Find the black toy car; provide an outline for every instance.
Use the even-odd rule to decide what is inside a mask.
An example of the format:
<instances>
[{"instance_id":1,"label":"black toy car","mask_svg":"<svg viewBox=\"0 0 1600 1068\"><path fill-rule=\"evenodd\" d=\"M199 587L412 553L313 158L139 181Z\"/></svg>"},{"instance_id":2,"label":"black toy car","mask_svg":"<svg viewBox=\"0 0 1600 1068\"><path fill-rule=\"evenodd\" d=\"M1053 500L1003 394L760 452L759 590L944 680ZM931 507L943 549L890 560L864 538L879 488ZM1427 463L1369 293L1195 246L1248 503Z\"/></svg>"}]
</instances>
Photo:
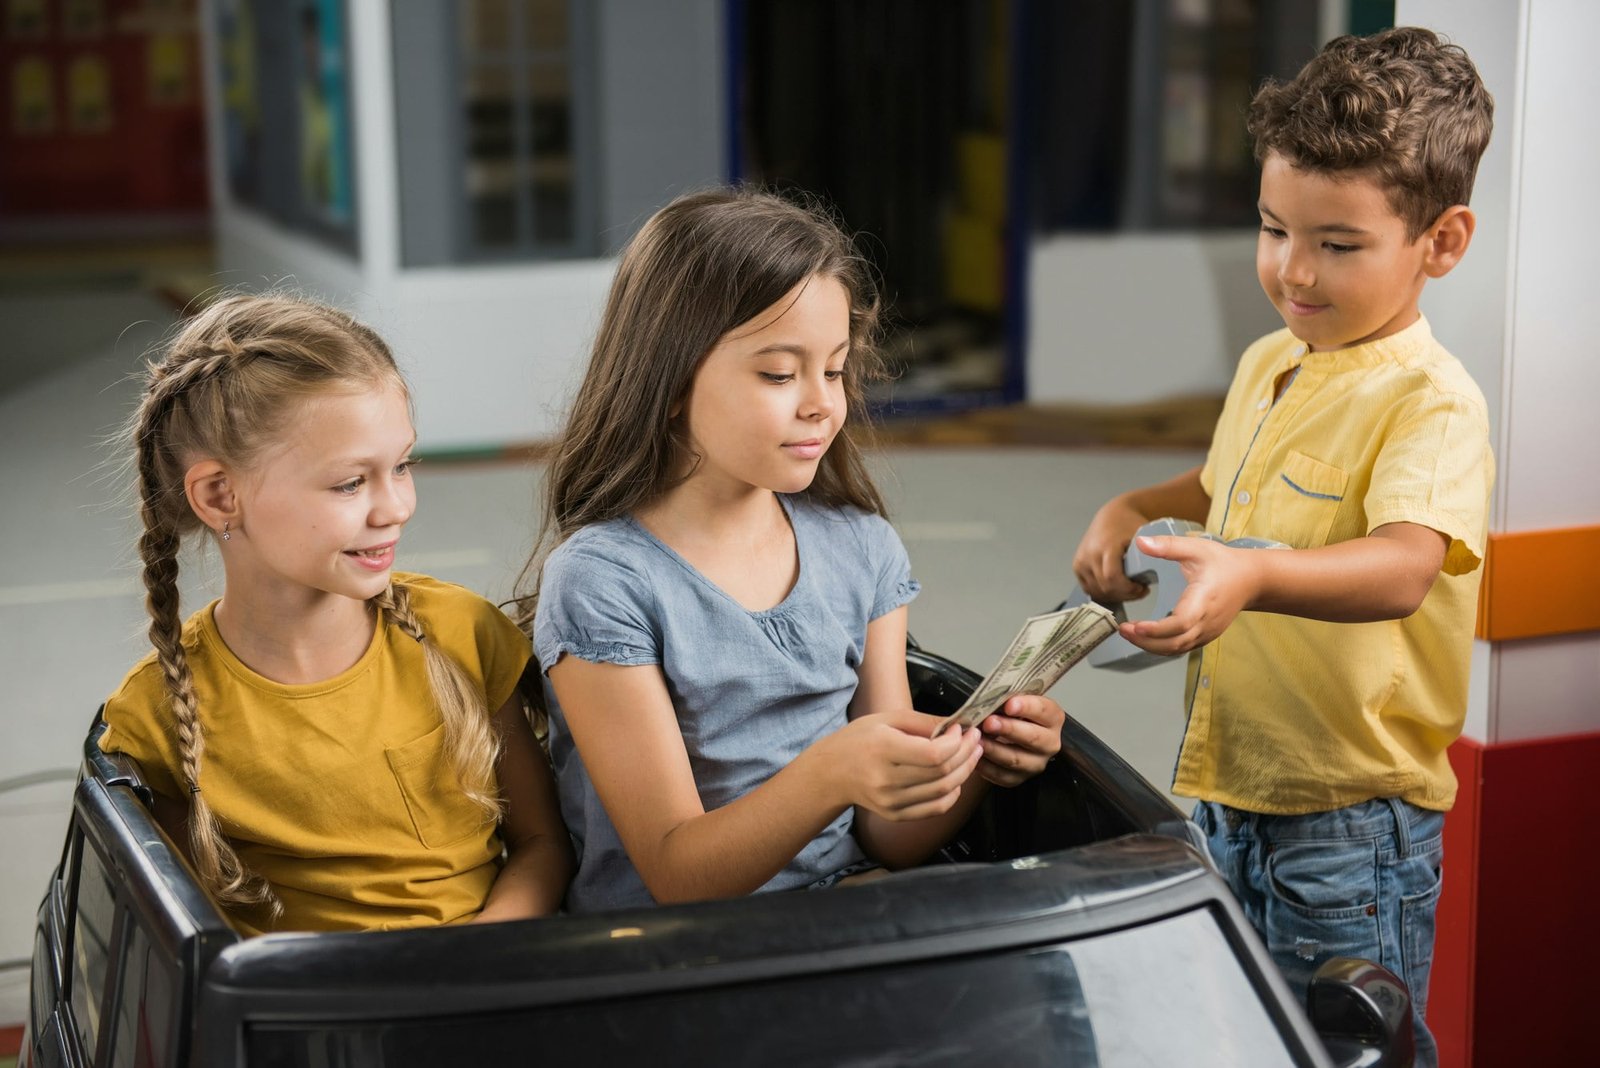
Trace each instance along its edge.
<instances>
[{"instance_id":1,"label":"black toy car","mask_svg":"<svg viewBox=\"0 0 1600 1068\"><path fill-rule=\"evenodd\" d=\"M1393 975L1365 962L1332 962L1312 990L1314 1025L1290 994L1220 879L1196 847L1193 825L1093 735L1069 718L1061 757L1029 785L994 792L953 844L928 866L848 888L512 923L383 933L278 934L243 940L228 925L148 812L149 793L129 760L101 755L92 730L62 859L39 911L22 1066L365 1066L557 1064L1042 1065L1369 1065L1410 1063L1409 997ZM918 708L935 713L956 709L978 676L916 648L907 654Z\"/></svg>"}]
</instances>

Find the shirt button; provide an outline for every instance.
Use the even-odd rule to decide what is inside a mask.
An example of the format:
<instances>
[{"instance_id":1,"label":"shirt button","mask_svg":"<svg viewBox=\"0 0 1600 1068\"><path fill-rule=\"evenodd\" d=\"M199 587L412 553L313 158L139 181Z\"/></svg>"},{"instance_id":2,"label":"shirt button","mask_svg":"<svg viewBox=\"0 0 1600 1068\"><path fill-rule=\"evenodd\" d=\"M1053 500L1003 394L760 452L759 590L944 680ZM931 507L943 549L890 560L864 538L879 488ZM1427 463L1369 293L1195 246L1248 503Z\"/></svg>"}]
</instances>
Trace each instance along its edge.
<instances>
[{"instance_id":1,"label":"shirt button","mask_svg":"<svg viewBox=\"0 0 1600 1068\"><path fill-rule=\"evenodd\" d=\"M1201 688L1208 689L1211 681L1208 675L1202 675L1199 681Z\"/></svg>"},{"instance_id":2,"label":"shirt button","mask_svg":"<svg viewBox=\"0 0 1600 1068\"><path fill-rule=\"evenodd\" d=\"M1258 402L1257 409L1260 410L1265 410L1269 407L1271 402L1269 398L1263 398Z\"/></svg>"},{"instance_id":3,"label":"shirt button","mask_svg":"<svg viewBox=\"0 0 1600 1068\"><path fill-rule=\"evenodd\" d=\"M1251 494L1247 491L1240 491L1236 498L1237 503L1241 505L1246 505L1251 501Z\"/></svg>"}]
</instances>

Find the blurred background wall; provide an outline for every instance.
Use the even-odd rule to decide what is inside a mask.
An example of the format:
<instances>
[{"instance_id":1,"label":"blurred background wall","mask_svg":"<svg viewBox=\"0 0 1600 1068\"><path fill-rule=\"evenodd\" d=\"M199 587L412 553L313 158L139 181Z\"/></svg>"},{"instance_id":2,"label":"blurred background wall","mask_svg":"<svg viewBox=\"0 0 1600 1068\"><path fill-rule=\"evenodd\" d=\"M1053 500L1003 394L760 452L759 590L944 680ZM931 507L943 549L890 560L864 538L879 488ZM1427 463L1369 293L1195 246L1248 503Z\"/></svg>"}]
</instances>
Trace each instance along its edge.
<instances>
[{"instance_id":1,"label":"blurred background wall","mask_svg":"<svg viewBox=\"0 0 1600 1068\"><path fill-rule=\"evenodd\" d=\"M1254 227L1254 168L1238 115L1263 76L1288 76L1333 32L1378 28L1392 18L1392 4L1221 0L1070 5L1023 0L669 0L526 0L259 3L217 0L200 20L214 199L215 283L252 286L288 283L355 306L398 344L424 397L419 430L429 449L480 450L542 439L552 432L596 317L615 251L653 209L680 191L730 178L815 193L836 208L880 268L896 319L890 348L903 374L883 408L923 413L1028 401L1124 404L1221 393L1241 345L1274 324L1247 271Z\"/></svg>"}]
</instances>

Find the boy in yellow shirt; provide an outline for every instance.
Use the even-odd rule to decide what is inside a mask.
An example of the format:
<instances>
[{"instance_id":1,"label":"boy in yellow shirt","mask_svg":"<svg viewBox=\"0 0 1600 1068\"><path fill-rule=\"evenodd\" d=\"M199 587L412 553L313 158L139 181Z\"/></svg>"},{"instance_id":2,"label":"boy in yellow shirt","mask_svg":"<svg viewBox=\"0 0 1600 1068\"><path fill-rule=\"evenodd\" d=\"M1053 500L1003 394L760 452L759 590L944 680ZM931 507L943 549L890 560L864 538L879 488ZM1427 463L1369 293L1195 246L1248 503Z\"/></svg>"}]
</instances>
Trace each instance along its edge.
<instances>
[{"instance_id":1,"label":"boy in yellow shirt","mask_svg":"<svg viewBox=\"0 0 1600 1068\"><path fill-rule=\"evenodd\" d=\"M1315 968L1334 955L1376 959L1408 981L1414 1001L1419 1064L1434 1063L1433 1041L1423 1024L1440 879L1442 825L1457 788L1445 751L1461 730L1493 468L1485 401L1465 369L1433 337L1418 305L1424 283L1447 274L1465 254L1475 227L1468 196L1492 127L1492 102L1467 54L1422 28L1398 28L1368 37L1335 39L1288 84L1266 83L1252 101L1248 122L1261 168L1258 278L1288 327L1258 340L1243 354L1204 464L1167 482L1122 494L1101 507L1076 551L1073 568L1084 589L1101 600L1131 600L1146 591L1123 574L1122 557L1139 525L1165 515L1202 522L1225 541L1252 535L1285 543L1293 552L1244 549L1201 538L1140 538L1143 552L1178 562L1189 585L1168 618L1124 624L1123 635L1146 651L1190 655L1186 728L1172 790L1199 799L1195 814L1218 864L1291 984L1303 995Z\"/></svg>"}]
</instances>

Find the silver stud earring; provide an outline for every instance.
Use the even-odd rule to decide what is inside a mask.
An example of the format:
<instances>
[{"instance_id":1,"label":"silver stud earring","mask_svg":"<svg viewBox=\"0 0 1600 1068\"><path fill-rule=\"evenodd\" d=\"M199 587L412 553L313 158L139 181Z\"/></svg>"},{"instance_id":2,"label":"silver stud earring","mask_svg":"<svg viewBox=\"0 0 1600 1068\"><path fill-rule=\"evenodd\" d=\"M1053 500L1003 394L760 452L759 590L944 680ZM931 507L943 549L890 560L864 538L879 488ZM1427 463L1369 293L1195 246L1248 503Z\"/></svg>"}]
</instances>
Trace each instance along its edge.
<instances>
[{"instance_id":1,"label":"silver stud earring","mask_svg":"<svg viewBox=\"0 0 1600 1068\"><path fill-rule=\"evenodd\" d=\"M231 535L229 531L230 521L225 521L221 536L221 540L225 542L231 540Z\"/></svg>"}]
</instances>

